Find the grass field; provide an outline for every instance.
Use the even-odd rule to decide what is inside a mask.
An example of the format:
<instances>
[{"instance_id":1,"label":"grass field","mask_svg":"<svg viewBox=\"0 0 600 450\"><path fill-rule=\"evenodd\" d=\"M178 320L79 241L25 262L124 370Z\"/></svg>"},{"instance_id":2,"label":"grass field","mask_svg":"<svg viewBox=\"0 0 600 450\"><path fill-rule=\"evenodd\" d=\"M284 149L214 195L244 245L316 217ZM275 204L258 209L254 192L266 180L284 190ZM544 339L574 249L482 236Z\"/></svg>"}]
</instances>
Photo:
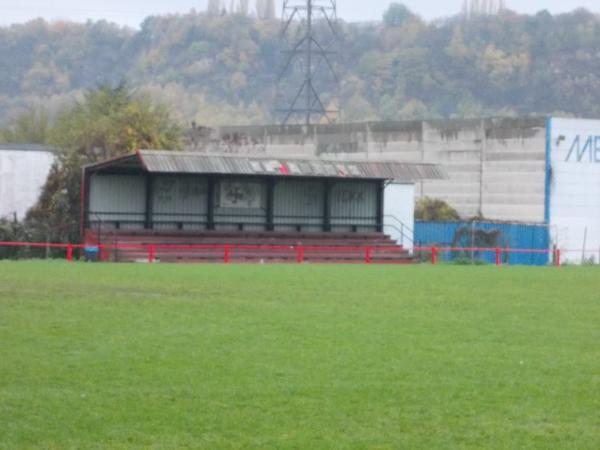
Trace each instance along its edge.
<instances>
[{"instance_id":1,"label":"grass field","mask_svg":"<svg viewBox=\"0 0 600 450\"><path fill-rule=\"evenodd\" d=\"M245 449L501 449L600 449L600 270L593 268L515 268L503 267L260 266L95 265L35 262L0 262L0 448Z\"/></svg>"}]
</instances>

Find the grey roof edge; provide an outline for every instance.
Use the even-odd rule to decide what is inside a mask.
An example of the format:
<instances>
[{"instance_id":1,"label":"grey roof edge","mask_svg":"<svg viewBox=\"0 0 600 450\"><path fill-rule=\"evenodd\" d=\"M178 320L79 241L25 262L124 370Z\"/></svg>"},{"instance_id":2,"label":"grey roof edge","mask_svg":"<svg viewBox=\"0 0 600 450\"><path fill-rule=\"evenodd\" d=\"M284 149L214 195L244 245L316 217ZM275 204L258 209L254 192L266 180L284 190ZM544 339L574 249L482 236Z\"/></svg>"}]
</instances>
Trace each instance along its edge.
<instances>
[{"instance_id":1,"label":"grey roof edge","mask_svg":"<svg viewBox=\"0 0 600 450\"><path fill-rule=\"evenodd\" d=\"M89 163L82 166L82 170L86 171L94 169L98 169L132 159L137 156L140 163L143 167L143 162L139 159L140 155L140 151L136 151L136 152L110 158L92 163Z\"/></svg>"},{"instance_id":2,"label":"grey roof edge","mask_svg":"<svg viewBox=\"0 0 600 450\"><path fill-rule=\"evenodd\" d=\"M33 144L20 144L0 143L0 151L23 151L36 152L55 153L59 152L57 150L51 147L45 145Z\"/></svg>"},{"instance_id":3,"label":"grey roof edge","mask_svg":"<svg viewBox=\"0 0 600 450\"><path fill-rule=\"evenodd\" d=\"M394 164L400 164L418 166L441 166L435 163L402 161L386 159L343 159L309 158L303 158L295 156L277 155L253 155L249 154L235 155L224 153L208 153L200 151L157 150L147 149L143 149L138 151L143 157L145 154L170 156L175 155L182 156L227 158L233 160L243 160L245 159L270 161L271 160L299 161L306 162L320 162L336 164L371 163ZM131 156L134 154L128 154L127 156Z\"/></svg>"}]
</instances>

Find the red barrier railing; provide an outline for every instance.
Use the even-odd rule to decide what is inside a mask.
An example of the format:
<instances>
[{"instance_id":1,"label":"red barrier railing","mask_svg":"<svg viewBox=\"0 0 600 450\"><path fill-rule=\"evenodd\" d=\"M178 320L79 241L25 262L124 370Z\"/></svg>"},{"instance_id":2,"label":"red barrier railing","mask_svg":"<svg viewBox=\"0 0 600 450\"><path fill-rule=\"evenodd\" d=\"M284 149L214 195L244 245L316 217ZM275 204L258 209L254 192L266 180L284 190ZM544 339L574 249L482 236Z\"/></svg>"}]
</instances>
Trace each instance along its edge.
<instances>
[{"instance_id":1,"label":"red barrier railing","mask_svg":"<svg viewBox=\"0 0 600 450\"><path fill-rule=\"evenodd\" d=\"M39 248L44 249L60 249L65 251L65 260L72 262L75 249L81 251L87 248L93 248L97 250L100 260L104 260L108 252L118 250L141 250L145 252L149 263L156 262L156 254L166 250L173 251L199 251L203 250L208 251L212 250L222 255L221 261L226 264L232 262L232 251L255 251L281 255L286 254L293 254L295 261L300 264L305 261L306 252L311 252L313 256L325 253L332 253L339 256L353 253L366 264L372 263L374 251L382 253L403 251L401 247L391 246L366 247L362 246L314 246L294 245L290 246L282 245L202 244L183 245L179 244L102 244L96 245L18 242L0 242L0 248L5 247Z\"/></svg>"},{"instance_id":2,"label":"red barrier railing","mask_svg":"<svg viewBox=\"0 0 600 450\"><path fill-rule=\"evenodd\" d=\"M87 248L94 248L98 251L101 261L110 250L143 250L147 255L148 262L155 262L157 252L168 250L174 251L213 250L225 264L230 263L232 259L232 251L239 250L255 250L275 254L289 252L293 254L297 263L304 263L306 252L318 253L333 253L338 255L346 253L357 253L365 264L376 262L386 262L374 258L374 254L392 254L399 251L403 251L401 247L395 246L347 246L259 245L211 244L196 244L190 245L168 244L102 244L96 245L19 242L0 242L0 247L18 247L52 249L60 249L65 250L65 259L72 262L75 250L83 251ZM431 265L437 265L440 254L447 252L475 252L482 253L489 252L494 254L495 265L501 266L502 255L513 253L548 254L553 257L553 265L561 266L561 252L580 252L579 250L543 249L486 248L470 247L433 247L416 247L412 250L416 253L431 252Z\"/></svg>"}]
</instances>

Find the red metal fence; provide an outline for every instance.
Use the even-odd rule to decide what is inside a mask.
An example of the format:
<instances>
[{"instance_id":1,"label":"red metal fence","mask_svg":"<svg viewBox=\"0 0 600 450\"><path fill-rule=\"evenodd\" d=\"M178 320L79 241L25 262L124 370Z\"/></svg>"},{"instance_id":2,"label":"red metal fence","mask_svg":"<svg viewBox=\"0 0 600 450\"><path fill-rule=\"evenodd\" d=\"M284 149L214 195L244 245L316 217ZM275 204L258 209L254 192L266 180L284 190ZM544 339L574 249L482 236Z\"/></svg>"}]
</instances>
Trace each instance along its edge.
<instances>
[{"instance_id":1,"label":"red metal fence","mask_svg":"<svg viewBox=\"0 0 600 450\"><path fill-rule=\"evenodd\" d=\"M147 256L147 261L151 263L156 261L156 251L166 250L175 251L211 250L216 255L221 255L216 258L226 264L232 261L231 255L233 251L248 250L259 250L267 253L280 254L290 252L294 255L293 260L301 265L305 260L305 255L309 252L317 253L338 252L351 252L362 255L361 261L366 264L384 262L375 260L373 256L376 252L397 251L399 247L377 246L371 247L349 246L337 246L333 247L319 246L243 245L210 244L200 245L141 244L102 244L95 246L88 246L81 244L65 244L18 242L0 242L0 248L59 249L65 252L65 259L69 262L73 260L75 251L78 251L81 259L86 248L93 247L98 250L100 259L110 251L117 250L142 250ZM561 249L547 250L529 249L491 248L467 248L437 247L414 247L413 252L421 255L430 253L430 262L435 266L446 252L474 252L483 253L490 252L495 255L495 264L498 266L502 265L502 258L514 253L544 253L552 256L553 265L561 266Z\"/></svg>"},{"instance_id":2,"label":"red metal fence","mask_svg":"<svg viewBox=\"0 0 600 450\"><path fill-rule=\"evenodd\" d=\"M200 244L191 245L169 244L100 244L96 246L79 244L32 243L26 242L0 242L0 248L23 248L46 249L59 249L65 252L65 259L70 262L74 259L75 251L79 251L80 258L86 248L97 248L100 260L105 260L108 252L116 250L133 250L144 251L147 256L147 261L151 263L156 261L156 254L162 250L186 252L196 250L211 251L215 254L220 254L223 263L230 263L232 252L257 251L263 252L267 255L292 256L294 261L300 264L305 261L305 255L309 252L313 255L333 253L340 255L348 254L359 255L364 263L369 264L373 262L374 253L382 254L393 251L397 252L402 247L392 246L378 246L374 247L356 246L334 246L276 245Z\"/></svg>"}]
</instances>

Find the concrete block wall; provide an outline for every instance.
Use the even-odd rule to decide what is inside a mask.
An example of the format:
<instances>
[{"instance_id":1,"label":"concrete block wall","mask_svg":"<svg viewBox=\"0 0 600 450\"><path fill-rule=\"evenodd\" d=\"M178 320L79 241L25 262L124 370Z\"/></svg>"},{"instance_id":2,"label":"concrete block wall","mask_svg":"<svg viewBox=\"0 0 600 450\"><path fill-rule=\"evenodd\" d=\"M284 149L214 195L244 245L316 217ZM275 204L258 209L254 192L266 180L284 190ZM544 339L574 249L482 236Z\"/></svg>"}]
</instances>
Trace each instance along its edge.
<instances>
[{"instance_id":1,"label":"concrete block wall","mask_svg":"<svg viewBox=\"0 0 600 450\"><path fill-rule=\"evenodd\" d=\"M482 140L484 134L481 121L423 122L424 161L443 165L448 173L450 179L433 182L424 181L421 195L436 198L441 198L457 209L461 216L470 217L479 215L481 204L480 200Z\"/></svg>"},{"instance_id":2,"label":"concrete block wall","mask_svg":"<svg viewBox=\"0 0 600 450\"><path fill-rule=\"evenodd\" d=\"M489 219L530 222L542 222L544 217L545 153L545 118L528 118L506 119L488 119L390 122L307 126L299 125L276 126L224 127L214 130L196 147L198 151L233 154L249 154L294 157L320 157L325 159L356 160L390 160L404 162L423 162L441 164L449 174L449 180L422 181L415 186L415 195L441 198L458 210L462 217L484 216Z\"/></svg>"},{"instance_id":3,"label":"concrete block wall","mask_svg":"<svg viewBox=\"0 0 600 450\"><path fill-rule=\"evenodd\" d=\"M513 217L524 222L544 222L546 139L545 120L537 120L529 120L522 122L513 121L506 123L501 127L488 129L483 152L482 214L487 218L502 220Z\"/></svg>"}]
</instances>

